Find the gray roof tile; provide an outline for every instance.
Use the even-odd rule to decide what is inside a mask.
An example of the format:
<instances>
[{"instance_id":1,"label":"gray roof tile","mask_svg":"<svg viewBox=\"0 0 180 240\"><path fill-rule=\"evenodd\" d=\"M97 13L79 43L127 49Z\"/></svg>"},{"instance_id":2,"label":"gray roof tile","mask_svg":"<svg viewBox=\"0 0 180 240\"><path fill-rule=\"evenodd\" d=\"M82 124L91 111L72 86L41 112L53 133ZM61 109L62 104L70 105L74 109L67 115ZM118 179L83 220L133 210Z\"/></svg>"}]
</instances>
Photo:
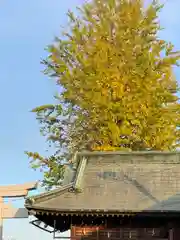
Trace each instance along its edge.
<instances>
[{"instance_id":1,"label":"gray roof tile","mask_svg":"<svg viewBox=\"0 0 180 240\"><path fill-rule=\"evenodd\" d=\"M62 191L61 188L54 193L51 191L44 197L41 195L34 198L34 203L30 204L26 204L26 208L31 208L60 211L97 211L130 211L180 211L180 153L147 152L141 153L123 153L119 152L115 153L84 153L79 154L80 163L75 182L81 188L81 192L71 192L73 183Z\"/></svg>"}]
</instances>

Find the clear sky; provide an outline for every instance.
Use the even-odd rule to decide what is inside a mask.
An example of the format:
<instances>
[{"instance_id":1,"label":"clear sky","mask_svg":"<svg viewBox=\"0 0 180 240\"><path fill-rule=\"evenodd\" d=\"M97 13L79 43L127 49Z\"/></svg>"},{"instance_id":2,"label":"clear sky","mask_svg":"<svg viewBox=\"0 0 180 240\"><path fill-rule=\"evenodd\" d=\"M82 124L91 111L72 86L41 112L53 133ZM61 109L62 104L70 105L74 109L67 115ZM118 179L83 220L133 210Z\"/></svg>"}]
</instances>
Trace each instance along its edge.
<instances>
[{"instance_id":1,"label":"clear sky","mask_svg":"<svg viewBox=\"0 0 180 240\"><path fill-rule=\"evenodd\" d=\"M64 25L67 19L65 14L68 9L72 9L83 0L33 0L29 1L19 0L0 0L0 99L1 105L0 128L0 147L1 165L0 184L22 183L36 180L41 177L39 173L32 171L29 167L28 160L24 154L25 150L39 151L41 154L45 153L46 145L44 139L40 136L38 126L34 116L30 111L34 106L52 102L55 91L55 86L53 82L49 80L41 73L42 67L39 61L48 54L43 50L48 44L52 43L54 36L58 36L60 32L60 25ZM23 220L4 220L4 233L5 239L27 240L52 239L52 236L37 229L29 224L27 219ZM173 41L176 47L180 50L180 42L179 37L180 27L179 0L168 0L161 16L161 21L165 29L161 34L165 39ZM178 78L180 75L179 69L176 73ZM21 201L17 206L24 205Z\"/></svg>"}]
</instances>

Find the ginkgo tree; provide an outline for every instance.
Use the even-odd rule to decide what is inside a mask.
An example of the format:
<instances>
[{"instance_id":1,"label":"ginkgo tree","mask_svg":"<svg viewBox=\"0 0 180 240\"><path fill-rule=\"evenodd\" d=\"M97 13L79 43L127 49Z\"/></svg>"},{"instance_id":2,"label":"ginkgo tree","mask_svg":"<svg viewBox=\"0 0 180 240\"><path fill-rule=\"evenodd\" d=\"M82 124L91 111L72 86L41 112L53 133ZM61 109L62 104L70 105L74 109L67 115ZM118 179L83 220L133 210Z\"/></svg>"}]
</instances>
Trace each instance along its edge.
<instances>
[{"instance_id":1,"label":"ginkgo tree","mask_svg":"<svg viewBox=\"0 0 180 240\"><path fill-rule=\"evenodd\" d=\"M31 163L34 168L41 168L44 172L44 184L50 186L60 184L65 167L64 163L70 159L76 151L86 150L91 151L98 150L111 151L118 150L129 151L152 150L175 150L179 143L179 131L180 109L178 99L178 83L173 71L178 64L180 53L174 49L173 44L160 38L158 33L162 30L159 21L159 13L163 6L156 1L151 2L146 8L144 0L93 0L84 4L78 9L80 14L76 16L72 12L68 11L69 23L68 27L62 34L61 38L56 38L54 43L48 47L48 57L42 62L45 66L45 73L55 80L58 87L54 105L45 105L33 109L41 125L41 132L53 146L54 152L52 156L41 157L38 153L27 152L28 156L32 158Z\"/></svg>"}]
</instances>

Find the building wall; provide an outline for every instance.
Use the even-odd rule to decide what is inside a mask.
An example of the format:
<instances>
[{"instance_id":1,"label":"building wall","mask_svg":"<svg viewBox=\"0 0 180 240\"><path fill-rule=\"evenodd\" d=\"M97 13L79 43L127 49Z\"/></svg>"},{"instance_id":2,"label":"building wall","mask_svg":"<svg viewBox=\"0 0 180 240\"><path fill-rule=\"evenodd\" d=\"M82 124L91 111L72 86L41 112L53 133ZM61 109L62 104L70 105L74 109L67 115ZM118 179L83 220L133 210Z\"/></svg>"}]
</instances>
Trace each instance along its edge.
<instances>
[{"instance_id":1,"label":"building wall","mask_svg":"<svg viewBox=\"0 0 180 240\"><path fill-rule=\"evenodd\" d=\"M135 240L140 240L138 239L145 240L150 239L156 240L169 239L166 229L162 228L114 228L108 229L104 227L81 227L73 226L71 229L71 237L72 237L77 240L79 239L88 240L122 240L130 240L128 239ZM180 234L174 233L174 237L169 240L176 240L180 239Z\"/></svg>"},{"instance_id":2,"label":"building wall","mask_svg":"<svg viewBox=\"0 0 180 240\"><path fill-rule=\"evenodd\" d=\"M175 229L171 229L170 232L169 236L169 240L180 240L180 228L173 228Z\"/></svg>"}]
</instances>

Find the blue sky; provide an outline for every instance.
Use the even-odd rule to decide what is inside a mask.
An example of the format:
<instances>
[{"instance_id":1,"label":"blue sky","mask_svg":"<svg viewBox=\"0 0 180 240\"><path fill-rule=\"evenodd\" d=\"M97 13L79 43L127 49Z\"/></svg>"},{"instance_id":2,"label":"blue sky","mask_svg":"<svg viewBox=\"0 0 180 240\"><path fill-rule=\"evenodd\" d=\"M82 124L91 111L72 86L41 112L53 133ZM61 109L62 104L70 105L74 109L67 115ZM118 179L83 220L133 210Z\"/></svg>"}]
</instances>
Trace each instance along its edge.
<instances>
[{"instance_id":1,"label":"blue sky","mask_svg":"<svg viewBox=\"0 0 180 240\"><path fill-rule=\"evenodd\" d=\"M54 36L58 36L60 32L60 25L66 24L66 13L68 9L72 9L83 0L33 0L29 1L19 0L0 0L0 52L1 56L0 61L0 98L1 106L0 129L0 147L1 165L0 184L22 183L36 180L40 178L40 173L32 171L29 167L28 160L24 154L24 150L38 151L45 154L46 146L44 139L40 136L38 126L34 116L30 111L34 106L52 102L55 91L55 86L53 81L51 81L41 73L42 67L39 61L48 54L43 50L48 44L52 43ZM180 30L179 0L168 0L161 16L162 25L166 28L161 34L165 39L173 41L178 50L180 47L180 43L178 34ZM17 240L45 239L44 240L52 239L52 236L37 229L30 225L26 219L24 220L4 220L4 235L7 240L9 236ZM177 77L180 76L179 69L176 73ZM20 206L22 202L14 204Z\"/></svg>"}]
</instances>

